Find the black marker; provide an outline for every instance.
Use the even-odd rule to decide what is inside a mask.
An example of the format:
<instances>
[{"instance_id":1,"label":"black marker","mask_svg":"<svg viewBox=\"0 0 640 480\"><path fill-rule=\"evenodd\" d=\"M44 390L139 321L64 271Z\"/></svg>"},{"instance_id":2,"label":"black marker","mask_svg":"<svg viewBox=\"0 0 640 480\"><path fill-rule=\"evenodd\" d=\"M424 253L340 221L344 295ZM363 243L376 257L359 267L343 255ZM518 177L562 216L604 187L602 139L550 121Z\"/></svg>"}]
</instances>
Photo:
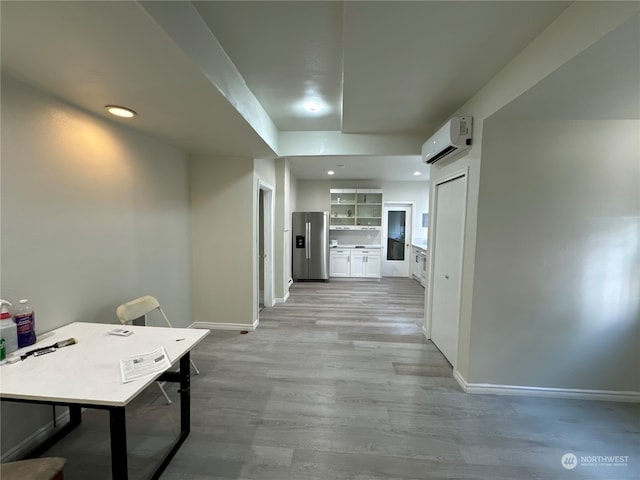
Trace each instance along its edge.
<instances>
[{"instance_id":1,"label":"black marker","mask_svg":"<svg viewBox=\"0 0 640 480\"><path fill-rule=\"evenodd\" d=\"M20 356L20 359L23 360L32 355L34 356L41 355L45 353L49 353L55 349L60 348L71 345L76 344L77 342L74 337L69 339L57 342L55 344L44 347L41 347L30 351ZM37 353L42 352L44 353Z\"/></svg>"}]
</instances>

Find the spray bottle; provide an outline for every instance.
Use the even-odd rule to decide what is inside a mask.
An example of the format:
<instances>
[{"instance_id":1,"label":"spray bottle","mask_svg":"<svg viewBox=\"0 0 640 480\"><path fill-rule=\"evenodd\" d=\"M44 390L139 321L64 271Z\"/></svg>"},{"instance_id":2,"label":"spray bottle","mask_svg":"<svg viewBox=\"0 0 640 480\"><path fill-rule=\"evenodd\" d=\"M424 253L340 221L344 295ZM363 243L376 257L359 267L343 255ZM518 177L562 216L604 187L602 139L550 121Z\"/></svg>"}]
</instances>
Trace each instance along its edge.
<instances>
[{"instance_id":1,"label":"spray bottle","mask_svg":"<svg viewBox=\"0 0 640 480\"><path fill-rule=\"evenodd\" d=\"M36 343L35 322L35 313L32 308L28 305L28 299L23 299L19 301L20 305L14 312L14 319L17 329L17 336L18 348L22 348Z\"/></svg>"},{"instance_id":2,"label":"spray bottle","mask_svg":"<svg viewBox=\"0 0 640 480\"><path fill-rule=\"evenodd\" d=\"M12 353L18 348L17 337L17 327L12 317L7 308L7 307L12 305L10 302L0 299L0 339L3 346L5 355ZM2 350L0 347L0 359L3 359Z\"/></svg>"}]
</instances>

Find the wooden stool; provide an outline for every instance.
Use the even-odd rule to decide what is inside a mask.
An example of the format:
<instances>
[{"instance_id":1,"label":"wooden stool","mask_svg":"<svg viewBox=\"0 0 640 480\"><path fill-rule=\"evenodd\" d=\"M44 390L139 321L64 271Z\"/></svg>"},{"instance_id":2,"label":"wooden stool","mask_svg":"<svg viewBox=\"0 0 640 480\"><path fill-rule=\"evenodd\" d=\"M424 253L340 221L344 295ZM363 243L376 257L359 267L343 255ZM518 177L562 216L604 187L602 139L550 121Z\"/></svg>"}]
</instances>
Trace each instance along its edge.
<instances>
[{"instance_id":1,"label":"wooden stool","mask_svg":"<svg viewBox=\"0 0 640 480\"><path fill-rule=\"evenodd\" d=\"M0 465L0 478L3 480L64 480L63 469L66 459L57 457L46 457L8 463Z\"/></svg>"}]
</instances>

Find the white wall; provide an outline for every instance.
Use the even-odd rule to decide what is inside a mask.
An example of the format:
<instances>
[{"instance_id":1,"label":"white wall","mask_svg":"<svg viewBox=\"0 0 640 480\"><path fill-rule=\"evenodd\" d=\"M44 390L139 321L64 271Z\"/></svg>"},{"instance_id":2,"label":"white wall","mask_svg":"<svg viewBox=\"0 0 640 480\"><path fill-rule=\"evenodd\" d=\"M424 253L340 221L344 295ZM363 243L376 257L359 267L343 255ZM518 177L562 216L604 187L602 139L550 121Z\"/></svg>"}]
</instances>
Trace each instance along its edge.
<instances>
[{"instance_id":1,"label":"white wall","mask_svg":"<svg viewBox=\"0 0 640 480\"><path fill-rule=\"evenodd\" d=\"M297 206L298 202L298 183L296 178L292 175L291 175L289 167L287 165L287 174L289 190L288 204L285 209L286 214L285 225L287 236L285 255L285 264L286 264L284 280L288 283L292 278L292 232L291 228L292 218L292 212L299 211Z\"/></svg>"},{"instance_id":2,"label":"white wall","mask_svg":"<svg viewBox=\"0 0 640 480\"><path fill-rule=\"evenodd\" d=\"M2 74L2 158L1 198L2 202L1 297L11 301L27 297L36 311L36 331L41 333L73 321L116 323L115 310L120 303L144 294L156 296L176 326L189 325L191 316L189 263L190 231L187 162L184 154L151 138L74 108ZM2 448L4 453L51 419L51 408L2 403Z\"/></svg>"},{"instance_id":3,"label":"white wall","mask_svg":"<svg viewBox=\"0 0 640 480\"><path fill-rule=\"evenodd\" d=\"M473 320L471 331L469 382L476 383L601 390L640 391L640 283L640 121L519 121L485 121L477 238Z\"/></svg>"},{"instance_id":4,"label":"white wall","mask_svg":"<svg viewBox=\"0 0 640 480\"><path fill-rule=\"evenodd\" d=\"M274 294L277 303L281 303L285 301L288 296L289 290L289 280L291 277L291 215L292 193L296 187L292 188L292 184L289 165L289 161L284 158L278 158L275 164L276 179L274 227L275 246L274 257L274 281L275 285Z\"/></svg>"},{"instance_id":5,"label":"white wall","mask_svg":"<svg viewBox=\"0 0 640 480\"><path fill-rule=\"evenodd\" d=\"M298 184L298 180L294 176L290 174L290 169L289 171L289 177L290 181L289 186L290 190L289 207L291 212L302 211L298 207L298 191L299 189ZM291 218L289 216L287 225L290 227L291 225Z\"/></svg>"},{"instance_id":6,"label":"white wall","mask_svg":"<svg viewBox=\"0 0 640 480\"><path fill-rule=\"evenodd\" d=\"M194 322L232 324L250 326L255 320L254 309L255 259L254 250L256 218L255 205L254 160L250 158L228 157L192 156L189 160L189 167L191 191L192 233L192 301Z\"/></svg>"},{"instance_id":7,"label":"white wall","mask_svg":"<svg viewBox=\"0 0 640 480\"><path fill-rule=\"evenodd\" d=\"M255 176L262 181L267 184L275 188L277 180L276 173L275 164L275 160L271 159L254 159L254 168Z\"/></svg>"}]
</instances>

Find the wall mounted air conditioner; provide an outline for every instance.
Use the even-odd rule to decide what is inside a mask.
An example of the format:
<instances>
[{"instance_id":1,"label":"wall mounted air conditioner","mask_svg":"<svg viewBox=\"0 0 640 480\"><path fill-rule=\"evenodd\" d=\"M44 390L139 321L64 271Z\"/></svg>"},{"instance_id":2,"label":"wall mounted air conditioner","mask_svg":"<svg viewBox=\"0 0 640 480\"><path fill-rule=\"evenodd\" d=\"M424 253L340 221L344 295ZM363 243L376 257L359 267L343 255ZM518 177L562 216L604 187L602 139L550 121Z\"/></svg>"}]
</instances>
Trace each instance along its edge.
<instances>
[{"instance_id":1,"label":"wall mounted air conditioner","mask_svg":"<svg viewBox=\"0 0 640 480\"><path fill-rule=\"evenodd\" d=\"M422 151L423 163L431 164L449 157L471 147L472 139L472 132L473 116L466 116L464 117L454 117L447 122L431 137L422 145Z\"/></svg>"}]
</instances>

